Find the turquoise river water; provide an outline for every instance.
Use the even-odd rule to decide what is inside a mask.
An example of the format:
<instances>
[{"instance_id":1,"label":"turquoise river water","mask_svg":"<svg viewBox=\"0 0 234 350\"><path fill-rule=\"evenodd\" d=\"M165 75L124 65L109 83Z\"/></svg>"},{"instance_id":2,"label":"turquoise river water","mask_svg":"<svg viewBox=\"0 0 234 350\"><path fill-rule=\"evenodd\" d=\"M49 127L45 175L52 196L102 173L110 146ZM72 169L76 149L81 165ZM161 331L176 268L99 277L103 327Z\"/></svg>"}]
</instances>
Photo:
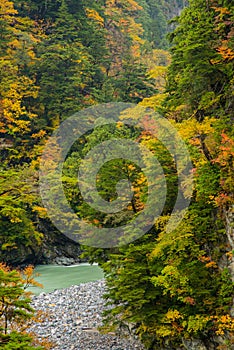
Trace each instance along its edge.
<instances>
[{"instance_id":1,"label":"turquoise river water","mask_svg":"<svg viewBox=\"0 0 234 350\"><path fill-rule=\"evenodd\" d=\"M42 292L48 293L56 289L60 289L68 287L72 285L77 285L81 283L84 283L98 280L104 278L103 273L100 267L96 265L91 265L84 263L83 264L67 266L49 265L41 265L36 267L35 272L40 274L40 276L36 277L35 280L42 284L43 284L44 288L32 287L28 289L37 295Z\"/></svg>"}]
</instances>

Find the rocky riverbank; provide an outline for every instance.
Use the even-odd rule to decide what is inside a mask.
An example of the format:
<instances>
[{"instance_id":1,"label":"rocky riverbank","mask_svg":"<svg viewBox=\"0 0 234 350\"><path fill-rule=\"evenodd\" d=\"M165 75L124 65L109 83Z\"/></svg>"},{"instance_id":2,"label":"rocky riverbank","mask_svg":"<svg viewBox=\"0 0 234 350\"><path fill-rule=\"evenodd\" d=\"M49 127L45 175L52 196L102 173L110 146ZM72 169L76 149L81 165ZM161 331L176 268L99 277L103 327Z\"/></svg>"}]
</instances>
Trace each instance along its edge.
<instances>
[{"instance_id":1,"label":"rocky riverbank","mask_svg":"<svg viewBox=\"0 0 234 350\"><path fill-rule=\"evenodd\" d=\"M40 339L45 338L54 343L53 349L56 350L144 350L143 346L135 339L129 337L125 338L112 334L108 334L104 335L99 333L98 328L102 323L102 314L105 302L102 297L105 290L105 280L99 280L99 281L82 284L59 290L47 294L42 292L39 296L34 296L32 301L33 307L37 310L41 310L48 313L48 319L42 323L37 323L32 326L32 331L36 333Z\"/></svg>"}]
</instances>

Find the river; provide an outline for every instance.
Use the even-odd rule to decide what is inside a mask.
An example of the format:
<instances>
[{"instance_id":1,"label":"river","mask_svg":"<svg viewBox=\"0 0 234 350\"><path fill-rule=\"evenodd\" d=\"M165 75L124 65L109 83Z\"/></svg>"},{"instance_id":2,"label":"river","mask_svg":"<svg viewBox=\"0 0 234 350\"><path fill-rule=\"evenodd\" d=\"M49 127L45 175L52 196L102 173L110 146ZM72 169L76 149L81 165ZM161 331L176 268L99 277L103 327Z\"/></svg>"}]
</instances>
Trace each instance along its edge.
<instances>
[{"instance_id":1,"label":"river","mask_svg":"<svg viewBox=\"0 0 234 350\"><path fill-rule=\"evenodd\" d=\"M78 265L65 266L53 265L40 265L35 268L35 273L39 273L41 275L35 278L35 280L42 284L43 284L44 288L32 287L28 289L37 295L43 292L47 293L55 290L56 289L60 289L83 283L95 281L103 278L104 277L103 273L101 269L98 265L91 265L87 263L83 263Z\"/></svg>"}]
</instances>

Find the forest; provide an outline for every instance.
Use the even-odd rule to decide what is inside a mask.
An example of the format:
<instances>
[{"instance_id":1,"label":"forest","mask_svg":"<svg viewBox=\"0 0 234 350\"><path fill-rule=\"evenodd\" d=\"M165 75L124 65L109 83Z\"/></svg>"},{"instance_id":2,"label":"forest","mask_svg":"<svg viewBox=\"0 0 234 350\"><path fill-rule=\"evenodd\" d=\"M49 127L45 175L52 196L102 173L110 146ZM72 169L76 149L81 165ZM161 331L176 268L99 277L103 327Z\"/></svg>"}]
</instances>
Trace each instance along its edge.
<instances>
[{"instance_id":1,"label":"forest","mask_svg":"<svg viewBox=\"0 0 234 350\"><path fill-rule=\"evenodd\" d=\"M105 315L104 331L108 332L127 326L140 340L147 350L188 349L191 341L198 339L208 349L233 349L234 339L233 302L234 282L234 127L234 0L96 0L0 0L0 222L0 344L3 349L47 349L46 345L37 343L22 327L22 321L32 317L33 311L24 287L34 282L29 264L49 263L52 250L68 245L76 257L82 252L82 258L91 263L98 263L103 269L107 285L106 300L112 307ZM76 113L105 104L106 108L113 103L126 103L149 110L169 121L183 140L191 158L193 181L193 191L188 209L178 226L168 232L167 228L178 194L179 172L171 154L162 142L143 130L119 123L100 126L98 118L92 132L85 133L73 144L63 165L62 180L66 197L74 213L97 228L116 228L140 216L147 202L147 186L156 187L161 183L148 183L145 174L139 166L124 158L107 162L100 170L96 183L99 195L110 205L118 196L116 185L122 178L130 181L133 188L133 197L125 209L116 214L99 211L86 203L77 184L78 167L91 149L103 142L119 138L137 142L150 150L162 167L167 188L164 205L160 216L145 234L138 237L138 227L128 233L133 239L113 247L80 244L65 236L54 226L41 199L39 181L40 161L48 139L60 124ZM190 178L184 178L180 186L186 189ZM59 189L55 185L53 191L59 202ZM72 228L72 221L66 212L64 218ZM146 159L153 172L156 162ZM53 168L52 160L48 157L48 165ZM151 202L151 212L157 211ZM8 320L13 329L5 325Z\"/></svg>"}]
</instances>

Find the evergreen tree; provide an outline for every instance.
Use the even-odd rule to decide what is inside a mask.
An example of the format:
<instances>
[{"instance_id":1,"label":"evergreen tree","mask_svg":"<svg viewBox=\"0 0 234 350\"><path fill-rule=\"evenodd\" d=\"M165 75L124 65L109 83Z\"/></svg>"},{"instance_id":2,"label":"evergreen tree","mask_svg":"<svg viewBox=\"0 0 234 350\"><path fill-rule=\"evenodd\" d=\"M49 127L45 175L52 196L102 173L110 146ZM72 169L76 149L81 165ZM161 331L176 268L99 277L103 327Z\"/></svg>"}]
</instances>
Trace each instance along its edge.
<instances>
[{"instance_id":1,"label":"evergreen tree","mask_svg":"<svg viewBox=\"0 0 234 350\"><path fill-rule=\"evenodd\" d=\"M229 96L226 102L228 91L232 85L232 78L233 70L231 66L232 57L225 62L222 58L218 46L222 39L218 27L218 20L217 12L222 11L221 5L215 9L215 1L208 4L202 0L199 2L190 1L190 6L184 10L178 20L179 26L171 36L173 60L169 70L168 79L168 106L172 105L174 109L182 106L185 116L194 114L197 119L201 121L207 115L212 115L225 116L230 108L231 101ZM231 9L227 8L227 12L226 16L232 21L231 16ZM230 24L227 20L224 25L228 32Z\"/></svg>"},{"instance_id":2,"label":"evergreen tree","mask_svg":"<svg viewBox=\"0 0 234 350\"><path fill-rule=\"evenodd\" d=\"M174 28L170 22L171 19L179 15L181 10L185 7L187 1L175 0L170 0L166 1L160 0L156 2L153 0L146 0L148 7L149 20L147 21L146 32L147 36L146 37L148 41L152 44L153 48L162 49L168 49L169 43L167 39L167 34Z\"/></svg>"},{"instance_id":3,"label":"evergreen tree","mask_svg":"<svg viewBox=\"0 0 234 350\"><path fill-rule=\"evenodd\" d=\"M63 1L58 11L56 19L49 35L43 42L39 50L40 59L37 68L37 81L40 86L39 99L39 103L42 105L44 117L48 126L55 125L64 118L79 110L85 97L89 92L88 86L92 76L92 69L90 61L90 57L86 49L81 43L79 29L76 20L69 11L65 1Z\"/></svg>"},{"instance_id":4,"label":"evergreen tree","mask_svg":"<svg viewBox=\"0 0 234 350\"><path fill-rule=\"evenodd\" d=\"M0 264L0 336L0 344L2 349L7 350L14 349L35 350L33 349L43 350L45 347L33 345L34 339L26 333L19 330L21 323L26 321L32 318L34 311L30 304L31 300L27 293L25 291L25 282L31 285L38 285L38 283L33 280L32 275L33 270L30 266L24 270L24 272L26 279L16 270L10 270L5 264Z\"/></svg>"},{"instance_id":5,"label":"evergreen tree","mask_svg":"<svg viewBox=\"0 0 234 350\"><path fill-rule=\"evenodd\" d=\"M106 325L125 326L133 329L148 349L158 349L168 347L182 347L186 339L198 338L209 344L210 337L224 336L231 342L233 326L230 310L232 306L233 284L228 268L221 268L219 264L221 258L226 254L232 258L227 238L228 231L222 213L228 211L233 205L233 180L230 176L233 168L233 111L231 107L233 102L232 92L233 80L233 37L230 29L233 18L232 4L201 1L198 3L192 0L189 7L184 10L178 20L178 26L172 35L172 63L169 69L167 89L167 97L161 110L177 122L176 126L186 141L190 150L196 176L193 200L186 217L177 229L169 233L164 230L171 210L165 210L162 217L148 235L110 255L105 263L106 257L97 252L98 261L103 260L103 266L109 287L106 296L113 308L107 312ZM174 189L173 172L167 175ZM221 15L225 20L225 25L221 25ZM151 148L155 140L150 140ZM170 197L169 204L173 205Z\"/></svg>"}]
</instances>

